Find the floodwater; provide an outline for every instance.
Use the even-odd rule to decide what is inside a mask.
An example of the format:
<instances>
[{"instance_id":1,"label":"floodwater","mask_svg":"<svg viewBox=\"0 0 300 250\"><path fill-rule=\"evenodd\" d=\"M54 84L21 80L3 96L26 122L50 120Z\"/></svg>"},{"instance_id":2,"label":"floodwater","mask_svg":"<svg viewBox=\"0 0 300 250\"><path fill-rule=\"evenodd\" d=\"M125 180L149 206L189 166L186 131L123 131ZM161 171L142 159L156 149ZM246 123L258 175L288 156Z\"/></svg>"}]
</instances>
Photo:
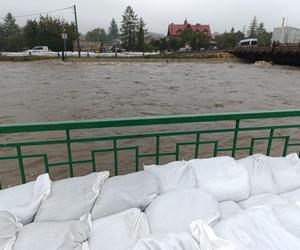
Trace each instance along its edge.
<instances>
[{"instance_id":1,"label":"floodwater","mask_svg":"<svg viewBox=\"0 0 300 250\"><path fill-rule=\"evenodd\" d=\"M49 61L45 62L34 62L16 63L0 62L0 123L11 123L58 120L67 120L112 117L124 117L171 114L207 113L229 111L240 111L299 108L300 104L300 70L293 67L231 63L105 63L61 63L57 61Z\"/></svg>"},{"instance_id":2,"label":"floodwater","mask_svg":"<svg viewBox=\"0 0 300 250\"><path fill-rule=\"evenodd\" d=\"M158 115L214 113L244 111L252 111L282 109L296 109L300 107L300 69L284 66L274 66L264 63L256 64L245 64L233 62L180 62L132 63L76 62L42 61L40 62L0 62L0 124L45 121L112 118L123 117ZM66 145L56 146L51 147L22 147L23 154L38 153L47 153L50 163L67 160ZM19 183L18 161L11 162L4 161L0 162L0 180L3 187ZM33 159L24 159L25 171L27 179L31 180L44 171L43 160L39 158ZM108 146L96 143L86 146L72 147L74 160L89 159L91 150ZM120 153L119 158L120 173L130 172L134 168L128 161L134 162L132 156L125 156ZM106 165L112 158L111 154L104 156L103 160L97 158L97 170L113 169L113 162ZM68 176L67 167L53 169L52 178L57 179ZM145 152L155 153L155 143L147 141L140 144L141 148L146 146ZM12 138L19 140L37 139L36 133L25 138L22 134L19 138L7 136L3 139L9 142ZM9 154L15 155L15 148L10 151L0 149L0 156ZM91 171L90 164L79 169L87 170L74 173L80 175ZM172 151L177 139L165 141L171 146L167 149ZM51 138L64 138L64 134L51 134ZM136 142L124 142L124 146L137 146ZM232 136L224 142L227 147L231 145ZM194 156L190 155L183 159L189 159ZM278 145L278 149L282 150L282 145ZM155 161L150 159L149 164ZM191 147L192 152L196 151Z\"/></svg>"}]
</instances>

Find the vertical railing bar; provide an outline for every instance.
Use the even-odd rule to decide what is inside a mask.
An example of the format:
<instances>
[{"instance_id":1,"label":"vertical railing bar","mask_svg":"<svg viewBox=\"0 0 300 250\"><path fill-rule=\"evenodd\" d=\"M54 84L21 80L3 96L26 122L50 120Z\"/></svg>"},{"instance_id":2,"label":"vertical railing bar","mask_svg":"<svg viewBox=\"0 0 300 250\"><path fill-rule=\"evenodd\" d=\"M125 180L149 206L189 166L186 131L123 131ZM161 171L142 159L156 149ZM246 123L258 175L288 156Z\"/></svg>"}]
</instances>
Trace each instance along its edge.
<instances>
[{"instance_id":1,"label":"vertical railing bar","mask_svg":"<svg viewBox=\"0 0 300 250\"><path fill-rule=\"evenodd\" d=\"M69 171L69 176L72 177L74 176L73 171L73 164L72 155L71 140L70 131L68 128L66 131L67 148L68 155Z\"/></svg>"},{"instance_id":2,"label":"vertical railing bar","mask_svg":"<svg viewBox=\"0 0 300 250\"><path fill-rule=\"evenodd\" d=\"M44 157L45 171L47 173L51 172L49 171L49 167L48 158L46 154Z\"/></svg>"},{"instance_id":3,"label":"vertical railing bar","mask_svg":"<svg viewBox=\"0 0 300 250\"><path fill-rule=\"evenodd\" d=\"M135 171L138 172L139 170L139 148L137 147L135 151Z\"/></svg>"},{"instance_id":4,"label":"vertical railing bar","mask_svg":"<svg viewBox=\"0 0 300 250\"><path fill-rule=\"evenodd\" d=\"M156 136L156 165L158 165L160 161L160 156L159 158L160 154L159 156L160 148L160 137L158 136Z\"/></svg>"},{"instance_id":5,"label":"vertical railing bar","mask_svg":"<svg viewBox=\"0 0 300 250\"><path fill-rule=\"evenodd\" d=\"M287 138L286 137L283 151L283 156L282 154L283 157L287 155L289 141L290 137L288 135Z\"/></svg>"},{"instance_id":6,"label":"vertical railing bar","mask_svg":"<svg viewBox=\"0 0 300 250\"><path fill-rule=\"evenodd\" d=\"M196 136L195 152L195 159L199 158L199 153L200 143L199 145L200 139L200 133L197 133Z\"/></svg>"},{"instance_id":7,"label":"vertical railing bar","mask_svg":"<svg viewBox=\"0 0 300 250\"><path fill-rule=\"evenodd\" d=\"M26 179L25 175L24 164L22 154L21 148L22 147L18 146L16 147L18 160L20 173L21 175L21 180L22 184L26 183Z\"/></svg>"},{"instance_id":8,"label":"vertical railing bar","mask_svg":"<svg viewBox=\"0 0 300 250\"><path fill-rule=\"evenodd\" d=\"M214 152L213 156L216 157L217 157L218 151L218 141L214 143Z\"/></svg>"},{"instance_id":9,"label":"vertical railing bar","mask_svg":"<svg viewBox=\"0 0 300 250\"><path fill-rule=\"evenodd\" d=\"M272 143L274 134L274 129L271 129L270 132L268 143L266 155L269 156L271 152Z\"/></svg>"},{"instance_id":10,"label":"vertical railing bar","mask_svg":"<svg viewBox=\"0 0 300 250\"><path fill-rule=\"evenodd\" d=\"M179 144L176 144L176 158L175 156L177 162L179 159Z\"/></svg>"},{"instance_id":11,"label":"vertical railing bar","mask_svg":"<svg viewBox=\"0 0 300 250\"><path fill-rule=\"evenodd\" d=\"M249 155L253 155L254 149L254 144L255 142L253 138L252 137L251 141L249 153Z\"/></svg>"},{"instance_id":12,"label":"vertical railing bar","mask_svg":"<svg viewBox=\"0 0 300 250\"><path fill-rule=\"evenodd\" d=\"M114 168L115 176L119 175L118 174L118 159L117 144L117 140L115 139L113 139L113 143L114 157Z\"/></svg>"},{"instance_id":13,"label":"vertical railing bar","mask_svg":"<svg viewBox=\"0 0 300 250\"><path fill-rule=\"evenodd\" d=\"M239 128L240 124L240 120L236 120L235 127L233 142L232 153L232 157L234 158L236 153L236 149L238 137Z\"/></svg>"},{"instance_id":14,"label":"vertical railing bar","mask_svg":"<svg viewBox=\"0 0 300 250\"><path fill-rule=\"evenodd\" d=\"M96 153L92 152L92 171L95 172L96 172L96 165L95 158L95 154Z\"/></svg>"}]
</instances>

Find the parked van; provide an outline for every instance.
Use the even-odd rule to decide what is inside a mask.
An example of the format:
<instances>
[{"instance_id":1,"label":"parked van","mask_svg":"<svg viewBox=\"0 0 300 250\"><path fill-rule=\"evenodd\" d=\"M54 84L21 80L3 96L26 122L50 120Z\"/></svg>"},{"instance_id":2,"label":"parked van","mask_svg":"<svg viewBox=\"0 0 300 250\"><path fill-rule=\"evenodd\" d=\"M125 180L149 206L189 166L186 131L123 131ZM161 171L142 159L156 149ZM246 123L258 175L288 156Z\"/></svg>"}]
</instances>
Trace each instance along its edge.
<instances>
[{"instance_id":1,"label":"parked van","mask_svg":"<svg viewBox=\"0 0 300 250\"><path fill-rule=\"evenodd\" d=\"M239 47L257 47L257 39L243 39L245 40L241 40L239 43Z\"/></svg>"}]
</instances>

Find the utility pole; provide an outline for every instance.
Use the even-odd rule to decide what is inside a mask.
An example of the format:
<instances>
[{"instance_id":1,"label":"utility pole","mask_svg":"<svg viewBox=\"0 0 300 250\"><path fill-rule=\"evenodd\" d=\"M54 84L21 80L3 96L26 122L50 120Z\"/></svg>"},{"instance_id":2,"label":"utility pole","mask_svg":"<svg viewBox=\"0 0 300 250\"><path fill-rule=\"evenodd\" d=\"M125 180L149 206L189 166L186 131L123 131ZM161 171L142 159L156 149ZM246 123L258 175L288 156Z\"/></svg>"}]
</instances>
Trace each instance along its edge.
<instances>
[{"instance_id":1,"label":"utility pole","mask_svg":"<svg viewBox=\"0 0 300 250\"><path fill-rule=\"evenodd\" d=\"M76 32L77 42L78 53L78 57L81 57L81 51L79 39L78 24L77 18L76 5L72 6L74 7L75 23Z\"/></svg>"}]
</instances>

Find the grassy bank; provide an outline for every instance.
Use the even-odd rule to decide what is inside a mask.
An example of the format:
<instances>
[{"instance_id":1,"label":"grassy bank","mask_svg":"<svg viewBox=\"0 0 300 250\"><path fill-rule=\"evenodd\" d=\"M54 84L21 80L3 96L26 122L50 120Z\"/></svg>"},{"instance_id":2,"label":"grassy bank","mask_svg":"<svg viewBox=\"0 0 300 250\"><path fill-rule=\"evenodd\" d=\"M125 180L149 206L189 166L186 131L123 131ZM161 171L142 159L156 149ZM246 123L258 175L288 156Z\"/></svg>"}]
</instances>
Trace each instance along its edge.
<instances>
[{"instance_id":1,"label":"grassy bank","mask_svg":"<svg viewBox=\"0 0 300 250\"><path fill-rule=\"evenodd\" d=\"M33 61L50 60L56 60L60 59L56 57L42 56L0 56L0 62L3 61L18 62Z\"/></svg>"}]
</instances>

